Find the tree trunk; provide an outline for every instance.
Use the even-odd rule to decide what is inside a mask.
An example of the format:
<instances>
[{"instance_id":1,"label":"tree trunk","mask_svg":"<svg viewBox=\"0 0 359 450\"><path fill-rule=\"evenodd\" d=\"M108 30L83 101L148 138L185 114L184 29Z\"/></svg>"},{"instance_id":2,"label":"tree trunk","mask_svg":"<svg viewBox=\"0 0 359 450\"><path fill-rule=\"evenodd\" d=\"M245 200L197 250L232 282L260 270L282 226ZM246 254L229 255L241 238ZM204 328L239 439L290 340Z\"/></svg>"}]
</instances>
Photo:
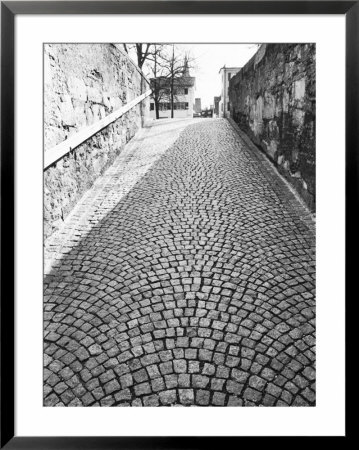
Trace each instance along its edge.
<instances>
[{"instance_id":1,"label":"tree trunk","mask_svg":"<svg viewBox=\"0 0 359 450\"><path fill-rule=\"evenodd\" d=\"M159 119L159 90L157 84L157 47L155 44L154 57L154 96L153 94L155 106L155 111L156 119Z\"/></svg>"},{"instance_id":2,"label":"tree trunk","mask_svg":"<svg viewBox=\"0 0 359 450\"><path fill-rule=\"evenodd\" d=\"M174 118L174 44L172 47L172 51L171 70L171 93L170 91L171 99L171 118Z\"/></svg>"},{"instance_id":3,"label":"tree trunk","mask_svg":"<svg viewBox=\"0 0 359 450\"><path fill-rule=\"evenodd\" d=\"M155 106L156 119L159 119L159 102L157 98L155 96L154 100Z\"/></svg>"},{"instance_id":4,"label":"tree trunk","mask_svg":"<svg viewBox=\"0 0 359 450\"><path fill-rule=\"evenodd\" d=\"M174 118L174 78L172 74L171 79L170 95L171 107L171 118Z\"/></svg>"},{"instance_id":5,"label":"tree trunk","mask_svg":"<svg viewBox=\"0 0 359 450\"><path fill-rule=\"evenodd\" d=\"M174 99L173 86L171 89L171 118L174 118Z\"/></svg>"},{"instance_id":6,"label":"tree trunk","mask_svg":"<svg viewBox=\"0 0 359 450\"><path fill-rule=\"evenodd\" d=\"M141 127L143 128L145 124L145 103L143 99L140 103L140 109L141 123ZM144 83L145 83L143 78L141 76L140 90L140 94L142 95L144 91Z\"/></svg>"}]
</instances>

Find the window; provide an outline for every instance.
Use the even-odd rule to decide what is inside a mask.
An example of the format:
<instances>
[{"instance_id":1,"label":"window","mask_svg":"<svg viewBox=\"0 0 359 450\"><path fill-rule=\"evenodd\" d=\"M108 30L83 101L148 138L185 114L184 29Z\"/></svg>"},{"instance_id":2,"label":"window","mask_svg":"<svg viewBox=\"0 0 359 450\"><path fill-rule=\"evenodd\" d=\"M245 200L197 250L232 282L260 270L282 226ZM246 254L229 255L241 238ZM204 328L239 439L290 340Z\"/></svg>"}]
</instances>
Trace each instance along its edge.
<instances>
[{"instance_id":1,"label":"window","mask_svg":"<svg viewBox=\"0 0 359 450\"><path fill-rule=\"evenodd\" d=\"M154 103L150 103L150 111L153 111L154 109Z\"/></svg>"},{"instance_id":2,"label":"window","mask_svg":"<svg viewBox=\"0 0 359 450\"><path fill-rule=\"evenodd\" d=\"M177 108L183 110L188 109L187 107L188 103L182 102L179 103L179 108Z\"/></svg>"},{"instance_id":3,"label":"window","mask_svg":"<svg viewBox=\"0 0 359 450\"><path fill-rule=\"evenodd\" d=\"M159 106L160 111L164 111L169 110L171 109L170 104L171 103L160 103Z\"/></svg>"},{"instance_id":4,"label":"window","mask_svg":"<svg viewBox=\"0 0 359 450\"><path fill-rule=\"evenodd\" d=\"M227 105L227 110L230 111L230 102L228 102Z\"/></svg>"},{"instance_id":5,"label":"window","mask_svg":"<svg viewBox=\"0 0 359 450\"><path fill-rule=\"evenodd\" d=\"M189 103L187 102L174 102L174 110L188 110L189 108ZM160 103L159 106L159 110L162 111L171 110L171 103ZM152 105L154 104L151 104L150 109L153 110Z\"/></svg>"},{"instance_id":6,"label":"window","mask_svg":"<svg viewBox=\"0 0 359 450\"><path fill-rule=\"evenodd\" d=\"M174 109L179 110L184 110L185 108L185 103L183 102L178 102L174 104Z\"/></svg>"},{"instance_id":7,"label":"window","mask_svg":"<svg viewBox=\"0 0 359 450\"><path fill-rule=\"evenodd\" d=\"M178 87L180 88L175 88L174 91L174 95L187 95L188 93L188 88L184 88Z\"/></svg>"}]
</instances>

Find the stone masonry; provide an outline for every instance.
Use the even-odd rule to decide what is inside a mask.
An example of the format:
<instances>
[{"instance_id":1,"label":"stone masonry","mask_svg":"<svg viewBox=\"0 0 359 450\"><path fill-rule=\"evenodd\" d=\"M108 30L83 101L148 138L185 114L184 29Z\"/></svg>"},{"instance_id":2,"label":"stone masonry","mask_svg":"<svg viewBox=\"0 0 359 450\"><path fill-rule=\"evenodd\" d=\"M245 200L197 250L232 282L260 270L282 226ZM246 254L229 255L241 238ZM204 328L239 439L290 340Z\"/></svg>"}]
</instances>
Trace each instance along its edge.
<instances>
[{"instance_id":1,"label":"stone masonry","mask_svg":"<svg viewBox=\"0 0 359 450\"><path fill-rule=\"evenodd\" d=\"M315 44L263 44L252 58L230 82L231 116L250 137L270 158L276 165L280 173L291 183L307 204L311 210L315 211L315 119L316 113Z\"/></svg>"},{"instance_id":2,"label":"stone masonry","mask_svg":"<svg viewBox=\"0 0 359 450\"><path fill-rule=\"evenodd\" d=\"M149 88L148 84L132 61L113 44L45 44L44 49L44 76L45 80L44 99L44 140L45 152L73 135L83 128L96 122L131 101ZM44 230L45 238L49 237L60 226L75 204L83 194L113 161L127 143L142 125L144 120L143 112L148 109L139 103L123 116L90 138L76 149L48 168L44 174Z\"/></svg>"},{"instance_id":3,"label":"stone masonry","mask_svg":"<svg viewBox=\"0 0 359 450\"><path fill-rule=\"evenodd\" d=\"M76 205L85 215L74 215L71 230L44 279L44 406L315 406L315 225L308 211L262 153L226 119L191 119L174 142L170 140L167 149L163 145L168 131L183 125L160 120L128 144L138 141L122 161L122 155L88 193L85 205Z\"/></svg>"}]
</instances>

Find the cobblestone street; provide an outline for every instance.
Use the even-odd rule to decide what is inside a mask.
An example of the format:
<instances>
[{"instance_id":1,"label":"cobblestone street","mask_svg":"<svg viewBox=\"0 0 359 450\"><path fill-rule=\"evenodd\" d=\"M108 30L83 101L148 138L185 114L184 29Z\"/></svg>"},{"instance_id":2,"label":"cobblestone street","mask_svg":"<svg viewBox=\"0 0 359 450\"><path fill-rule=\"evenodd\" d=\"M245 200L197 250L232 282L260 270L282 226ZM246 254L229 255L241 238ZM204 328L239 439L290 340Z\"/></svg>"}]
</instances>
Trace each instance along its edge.
<instances>
[{"instance_id":1,"label":"cobblestone street","mask_svg":"<svg viewBox=\"0 0 359 450\"><path fill-rule=\"evenodd\" d=\"M45 245L44 310L44 405L52 406L315 406L315 222L310 214L261 152L244 138L227 119L162 120L142 130L126 147L114 164L83 197L60 230Z\"/></svg>"}]
</instances>

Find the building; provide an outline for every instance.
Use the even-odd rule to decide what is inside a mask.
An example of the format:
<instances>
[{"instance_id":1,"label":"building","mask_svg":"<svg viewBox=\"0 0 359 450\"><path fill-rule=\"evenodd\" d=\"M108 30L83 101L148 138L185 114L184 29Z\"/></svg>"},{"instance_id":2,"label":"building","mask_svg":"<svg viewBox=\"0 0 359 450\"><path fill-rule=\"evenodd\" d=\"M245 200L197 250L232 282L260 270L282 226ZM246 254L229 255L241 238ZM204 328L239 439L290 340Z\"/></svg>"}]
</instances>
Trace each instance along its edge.
<instances>
[{"instance_id":1,"label":"building","mask_svg":"<svg viewBox=\"0 0 359 450\"><path fill-rule=\"evenodd\" d=\"M218 97L214 97L214 116L215 114L218 118L219 116L219 103L221 98L220 96Z\"/></svg>"},{"instance_id":2,"label":"building","mask_svg":"<svg viewBox=\"0 0 359 450\"><path fill-rule=\"evenodd\" d=\"M194 112L197 113L201 113L202 108L201 107L201 98L196 98L195 101L194 108Z\"/></svg>"},{"instance_id":3,"label":"building","mask_svg":"<svg viewBox=\"0 0 359 450\"><path fill-rule=\"evenodd\" d=\"M193 112L195 84L195 77L188 76L190 72L186 71L183 76L174 79L174 118L193 117ZM160 77L156 79L151 79L152 90L156 86L160 94L159 105L159 118L171 118L170 78ZM152 93L150 101L150 118L156 119L155 103Z\"/></svg>"},{"instance_id":4,"label":"building","mask_svg":"<svg viewBox=\"0 0 359 450\"><path fill-rule=\"evenodd\" d=\"M221 97L219 103L219 117L230 117L229 89L229 82L232 77L242 68L238 67L229 67L223 66L219 71L221 78Z\"/></svg>"}]
</instances>

